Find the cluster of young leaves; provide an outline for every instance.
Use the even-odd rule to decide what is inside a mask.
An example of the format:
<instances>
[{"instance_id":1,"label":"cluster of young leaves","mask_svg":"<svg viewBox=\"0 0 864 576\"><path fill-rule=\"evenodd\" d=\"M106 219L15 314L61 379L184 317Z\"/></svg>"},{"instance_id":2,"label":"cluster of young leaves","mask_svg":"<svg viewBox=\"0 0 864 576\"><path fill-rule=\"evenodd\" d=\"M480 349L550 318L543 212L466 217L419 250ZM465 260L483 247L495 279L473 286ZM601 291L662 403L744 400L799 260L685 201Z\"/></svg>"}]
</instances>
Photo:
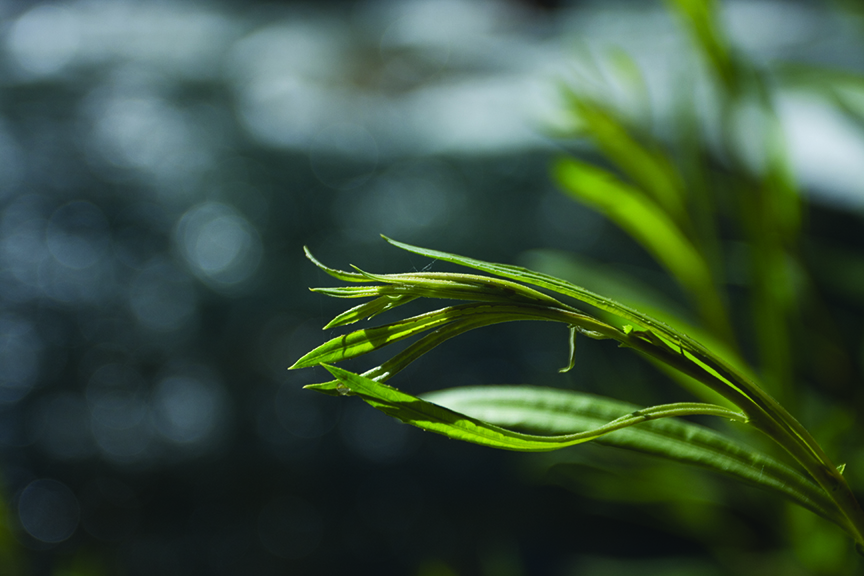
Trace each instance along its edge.
<instances>
[{"instance_id":1,"label":"cluster of young leaves","mask_svg":"<svg viewBox=\"0 0 864 576\"><path fill-rule=\"evenodd\" d=\"M860 545L864 516L845 480L807 431L769 395L733 366L685 334L635 310L557 278L515 266L490 263L443 252L419 248L387 239L391 244L414 253L478 270L494 276L457 273L427 272L388 274L335 270L319 262L307 251L307 256L327 274L353 285L313 290L340 298L373 298L335 317L326 327L346 326L419 298L465 301L373 328L361 329L333 338L300 358L291 369L323 365L336 380L307 386L324 393L357 396L374 407L406 423L453 438L502 449L539 452L558 449L593 440L631 448L710 468L777 492L844 528ZM434 397L435 403L384 384L415 359L450 338L479 327L519 320L550 321L566 324L571 330L571 361L577 335L615 341L700 382L724 398L734 408L706 403L682 402L639 409L607 399L570 392L530 388L454 389ZM746 424L767 434L797 460L809 477L761 453L707 429L684 422L660 422L673 416L712 415ZM424 335L388 360L360 375L331 365L419 335ZM538 289L575 299L604 314L604 318L567 304ZM526 433L526 429L547 434Z\"/></svg>"}]
</instances>

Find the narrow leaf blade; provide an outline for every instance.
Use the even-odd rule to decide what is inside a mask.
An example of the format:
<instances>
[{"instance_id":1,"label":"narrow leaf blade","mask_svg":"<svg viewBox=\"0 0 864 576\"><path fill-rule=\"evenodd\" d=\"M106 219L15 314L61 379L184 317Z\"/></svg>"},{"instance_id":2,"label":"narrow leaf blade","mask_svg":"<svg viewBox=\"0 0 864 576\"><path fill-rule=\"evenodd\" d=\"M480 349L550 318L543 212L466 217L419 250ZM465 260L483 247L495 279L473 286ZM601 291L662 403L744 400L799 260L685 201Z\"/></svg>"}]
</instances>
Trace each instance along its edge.
<instances>
[{"instance_id":1,"label":"narrow leaf blade","mask_svg":"<svg viewBox=\"0 0 864 576\"><path fill-rule=\"evenodd\" d=\"M646 422L637 426L613 432L596 439L598 443L650 453L660 457L713 470L779 494L842 526L835 507L823 490L802 474L770 457L707 428L675 419L665 419ZM536 433L553 434L593 428L621 414L639 409L631 404L579 392L529 386L484 386L458 388L439 391L424 395L424 399L496 425Z\"/></svg>"}]
</instances>

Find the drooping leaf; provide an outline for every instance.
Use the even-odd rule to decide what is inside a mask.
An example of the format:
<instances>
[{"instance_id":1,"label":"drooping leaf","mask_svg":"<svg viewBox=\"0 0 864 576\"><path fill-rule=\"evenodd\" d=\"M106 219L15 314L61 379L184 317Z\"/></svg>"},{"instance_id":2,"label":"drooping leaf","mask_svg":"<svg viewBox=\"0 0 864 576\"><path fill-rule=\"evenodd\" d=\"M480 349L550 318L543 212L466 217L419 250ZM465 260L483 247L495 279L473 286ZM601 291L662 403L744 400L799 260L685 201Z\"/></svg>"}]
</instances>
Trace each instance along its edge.
<instances>
[{"instance_id":1,"label":"drooping leaf","mask_svg":"<svg viewBox=\"0 0 864 576\"><path fill-rule=\"evenodd\" d=\"M842 525L835 507L822 489L802 474L771 457L707 428L676 419L664 419L647 422L599 437L595 441L601 444L641 451L686 464L691 464L729 475L786 497L824 517ZM595 428L623 413L633 413L639 408L631 404L579 392L529 386L483 386L448 389L423 395L426 400L495 425L537 434L555 434Z\"/></svg>"},{"instance_id":2,"label":"drooping leaf","mask_svg":"<svg viewBox=\"0 0 864 576\"><path fill-rule=\"evenodd\" d=\"M687 335L654 318L623 304L556 277L517 266L488 262L441 251L423 248L404 243L382 236L389 243L404 250L433 259L468 267L542 288L576 299L608 313L618 320L609 319L609 323L622 329L629 324L633 324L653 334L664 341L671 347L681 347L698 356L706 363L723 376L732 378L734 369ZM751 382L750 386L755 387Z\"/></svg>"},{"instance_id":3,"label":"drooping leaf","mask_svg":"<svg viewBox=\"0 0 864 576\"><path fill-rule=\"evenodd\" d=\"M524 252L518 258L527 268L573 282L578 281L581 286L598 294L603 294L612 299L651 316L690 335L693 322L693 318L681 304L680 298L662 293L657 289L617 266L603 264L582 255L577 255L566 251L549 249L537 249Z\"/></svg>"},{"instance_id":4,"label":"drooping leaf","mask_svg":"<svg viewBox=\"0 0 864 576\"><path fill-rule=\"evenodd\" d=\"M718 406L701 403L683 403L657 406L619 414L593 428L568 434L544 435L527 434L506 429L438 405L365 377L334 366L324 365L344 386L374 407L404 422L451 438L491 447L516 451L540 452L560 449L593 440L611 432L653 420L676 416L700 414L742 419L743 415Z\"/></svg>"},{"instance_id":5,"label":"drooping leaf","mask_svg":"<svg viewBox=\"0 0 864 576\"><path fill-rule=\"evenodd\" d=\"M386 241L407 251L435 259L465 266L546 289L577 299L635 324L640 330L632 331L632 326L622 325L622 329L651 344L649 352L657 358L717 391L747 413L754 425L776 439L784 434L784 440L777 440L812 474L820 475L826 483L835 483L838 479L825 477L834 466L807 430L773 399L747 376L685 334L638 311L558 278L516 266L488 262L439 251L416 247L384 237Z\"/></svg>"},{"instance_id":6,"label":"drooping leaf","mask_svg":"<svg viewBox=\"0 0 864 576\"><path fill-rule=\"evenodd\" d=\"M624 304L645 313L704 344L738 371L754 379L743 359L723 342L704 329L694 325L681 306L668 297L624 271L602 266L583 257L560 251L543 249L526 252L520 258L528 268L549 274L570 281L576 281L594 292L604 294ZM726 400L689 377L655 361L658 368L664 371L697 396L711 403L724 404ZM600 318L605 319L605 312L601 311Z\"/></svg>"}]
</instances>

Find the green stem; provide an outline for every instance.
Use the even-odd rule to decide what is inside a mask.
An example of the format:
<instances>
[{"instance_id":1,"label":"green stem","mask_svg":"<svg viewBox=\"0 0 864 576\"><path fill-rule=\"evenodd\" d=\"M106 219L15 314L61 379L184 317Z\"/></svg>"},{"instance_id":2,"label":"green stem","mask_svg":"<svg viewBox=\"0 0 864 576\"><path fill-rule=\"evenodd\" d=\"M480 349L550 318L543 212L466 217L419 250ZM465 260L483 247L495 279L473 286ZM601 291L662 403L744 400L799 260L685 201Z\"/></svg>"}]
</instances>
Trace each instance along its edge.
<instances>
[{"instance_id":1,"label":"green stem","mask_svg":"<svg viewBox=\"0 0 864 576\"><path fill-rule=\"evenodd\" d=\"M809 432L768 394L752 384L733 377L728 381L724 378L730 374L713 375L685 356L667 347L661 347L636 335L628 334L620 341L640 352L653 357L692 377L717 392L737 406L748 416L749 423L775 441L801 465L835 504L841 516L835 521L851 535L859 547L864 547L864 512L845 480Z\"/></svg>"}]
</instances>

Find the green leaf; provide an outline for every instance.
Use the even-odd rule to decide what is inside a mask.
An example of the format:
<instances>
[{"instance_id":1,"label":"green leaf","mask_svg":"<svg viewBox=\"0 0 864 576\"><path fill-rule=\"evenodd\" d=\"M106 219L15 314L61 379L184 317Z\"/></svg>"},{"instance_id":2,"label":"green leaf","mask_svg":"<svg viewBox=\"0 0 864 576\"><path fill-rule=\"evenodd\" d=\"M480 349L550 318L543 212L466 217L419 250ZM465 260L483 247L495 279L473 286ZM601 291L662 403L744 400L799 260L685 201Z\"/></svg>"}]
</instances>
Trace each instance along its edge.
<instances>
[{"instance_id":1,"label":"green leaf","mask_svg":"<svg viewBox=\"0 0 864 576\"><path fill-rule=\"evenodd\" d=\"M614 326L621 328L630 323L651 331L657 336L663 338L669 345L682 345L696 352L705 359L722 364L722 360L713 358L710 352L686 335L663 323L630 307L558 278L521 267L505 264L492 263L472 258L411 245L382 236L388 243L404 250L430 258L468 267L556 292L583 302L609 313L618 319L608 321Z\"/></svg>"},{"instance_id":2,"label":"green leaf","mask_svg":"<svg viewBox=\"0 0 864 576\"><path fill-rule=\"evenodd\" d=\"M338 315L324 327L325 330L331 328L351 324L360 320L369 319L383 312L394 308L400 305L405 304L417 298L418 296L408 294L394 295L385 294L373 300L354 307Z\"/></svg>"},{"instance_id":3,"label":"green leaf","mask_svg":"<svg viewBox=\"0 0 864 576\"><path fill-rule=\"evenodd\" d=\"M677 222L685 222L687 217L684 200L685 188L671 161L658 149L650 149L633 138L626 127L611 113L589 99L569 91L569 100L576 114L583 124L582 131L592 138L598 147L639 189L640 195L649 197Z\"/></svg>"},{"instance_id":4,"label":"green leaf","mask_svg":"<svg viewBox=\"0 0 864 576\"><path fill-rule=\"evenodd\" d=\"M801 473L762 453L707 428L675 419L664 419L647 422L599 437L595 441L602 444L640 451L683 463L695 465L728 475L781 495L842 526L836 508L824 491ZM631 404L579 392L529 386L483 386L448 389L423 395L424 399L494 425L535 433L553 434L596 428L623 413L633 413L640 409Z\"/></svg>"},{"instance_id":5,"label":"green leaf","mask_svg":"<svg viewBox=\"0 0 864 576\"><path fill-rule=\"evenodd\" d=\"M331 268L318 261L312 254L308 247L304 246L304 250L306 257L316 265L320 269L326 273L340 280L351 282L372 282L365 276L357 272L349 272Z\"/></svg>"},{"instance_id":6,"label":"green leaf","mask_svg":"<svg viewBox=\"0 0 864 576\"><path fill-rule=\"evenodd\" d=\"M289 369L300 369L324 363L336 362L359 356L384 347L390 344L445 325L452 322L467 322L467 326L477 327L497 323L523 320L556 321L580 326L585 334L598 338L609 337L596 330L614 331L614 328L588 316L560 308L535 306L527 304L472 303L447 307L378 327L358 330L332 339L314 349L295 362Z\"/></svg>"},{"instance_id":7,"label":"green leaf","mask_svg":"<svg viewBox=\"0 0 864 576\"><path fill-rule=\"evenodd\" d=\"M592 260L581 254L577 255L566 251L549 249L537 249L524 252L518 258L528 268L572 282L578 281L581 286L598 294L603 294L608 297L651 316L686 333L691 329L693 321L686 308L682 306L680 297L676 299L674 294L667 295L617 266Z\"/></svg>"},{"instance_id":8,"label":"green leaf","mask_svg":"<svg viewBox=\"0 0 864 576\"><path fill-rule=\"evenodd\" d=\"M776 440L814 475L826 476L830 461L806 429L745 374L685 334L638 311L563 280L516 266L487 262L444 252L416 247L384 237L386 241L404 250L438 260L461 265L550 290L582 301L637 325L644 332L652 336L644 339L653 345L644 351L715 390L747 413L755 426ZM666 351L655 345L657 341L665 344ZM836 482L833 477L824 482ZM622 321L620 328L626 326Z\"/></svg>"},{"instance_id":9,"label":"green leaf","mask_svg":"<svg viewBox=\"0 0 864 576\"><path fill-rule=\"evenodd\" d=\"M609 323L621 329L631 323L659 338L671 350L679 350L681 356L696 364L700 370L719 378L729 387L742 396L737 400L753 402L763 408L773 402L749 378L687 335L639 311L559 278L517 266L487 262L440 251L417 247L382 236L388 242L397 247L419 255L472 268L553 291L589 304L618 318L618 323L610 319Z\"/></svg>"},{"instance_id":10,"label":"green leaf","mask_svg":"<svg viewBox=\"0 0 864 576\"><path fill-rule=\"evenodd\" d=\"M450 307L412 317L379 327L359 330L333 338L309 352L288 369L299 369L329 362L336 362L361 355L452 321L477 308L482 305L465 305Z\"/></svg>"},{"instance_id":11,"label":"green leaf","mask_svg":"<svg viewBox=\"0 0 864 576\"><path fill-rule=\"evenodd\" d=\"M723 83L728 91L733 93L738 90L740 81L736 67L736 63L729 48L728 43L718 24L716 3L712 0L667 0L668 4L681 14L690 29L694 39L705 55L714 71Z\"/></svg>"},{"instance_id":12,"label":"green leaf","mask_svg":"<svg viewBox=\"0 0 864 576\"><path fill-rule=\"evenodd\" d=\"M694 326L681 307L668 297L623 271L591 261L583 257L560 251L543 249L529 251L519 256L528 268L547 273L568 281L578 281L586 288L606 295L624 304L665 323L679 332L690 335L750 379L754 378L744 360L723 342L703 328ZM657 367L679 382L682 386L707 402L722 404L726 402L721 396L688 376L660 362L654 362ZM607 313L601 311L600 318L605 320Z\"/></svg>"},{"instance_id":13,"label":"green leaf","mask_svg":"<svg viewBox=\"0 0 864 576\"><path fill-rule=\"evenodd\" d=\"M491 447L516 451L543 452L562 448L590 441L614 431L652 420L674 416L700 414L739 418L744 416L721 407L698 403L685 403L656 406L621 415L592 429L575 433L543 436L515 432L435 404L362 376L334 366L324 365L341 383L372 406L404 422L451 438Z\"/></svg>"},{"instance_id":14,"label":"green leaf","mask_svg":"<svg viewBox=\"0 0 864 576\"><path fill-rule=\"evenodd\" d=\"M559 373L566 373L573 369L575 365L576 342L577 334L579 333L579 329L575 326L570 326L568 363L564 368L559 369Z\"/></svg>"},{"instance_id":15,"label":"green leaf","mask_svg":"<svg viewBox=\"0 0 864 576\"><path fill-rule=\"evenodd\" d=\"M407 292L419 296L431 298L511 303L518 302L552 306L571 309L560 302L538 291L515 282L484 276L460 273L444 273L436 272L382 275L369 273L361 270L362 274L372 280L392 285L379 287L380 291L397 290L401 293Z\"/></svg>"},{"instance_id":16,"label":"green leaf","mask_svg":"<svg viewBox=\"0 0 864 576\"><path fill-rule=\"evenodd\" d=\"M475 315L464 317L436 329L413 343L391 358L380 365L365 372L361 375L379 382L384 382L402 370L412 362L445 341L468 331L500 322L501 318L491 315ZM307 385L303 388L317 391L329 395L336 396L352 394L347 388L337 380L327 382ZM524 320L529 318L519 318Z\"/></svg>"},{"instance_id":17,"label":"green leaf","mask_svg":"<svg viewBox=\"0 0 864 576\"><path fill-rule=\"evenodd\" d=\"M556 162L553 167L555 178L568 193L605 215L630 235L662 264L682 286L698 305L702 315L712 326L725 331L726 318L724 308L717 295L710 269L699 251L664 210L639 190L623 182L607 171L573 159L565 158Z\"/></svg>"}]
</instances>

